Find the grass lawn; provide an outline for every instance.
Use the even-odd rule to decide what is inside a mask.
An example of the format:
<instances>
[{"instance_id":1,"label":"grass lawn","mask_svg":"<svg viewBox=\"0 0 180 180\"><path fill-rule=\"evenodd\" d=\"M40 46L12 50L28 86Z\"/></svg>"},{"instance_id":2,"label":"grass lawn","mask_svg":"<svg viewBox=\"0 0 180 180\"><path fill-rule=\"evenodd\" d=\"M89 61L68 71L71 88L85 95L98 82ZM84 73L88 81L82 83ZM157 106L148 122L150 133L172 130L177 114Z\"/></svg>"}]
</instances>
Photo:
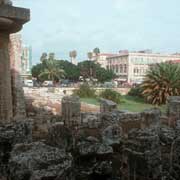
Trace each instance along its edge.
<instances>
[{"instance_id":1,"label":"grass lawn","mask_svg":"<svg viewBox=\"0 0 180 180\"><path fill-rule=\"evenodd\" d=\"M156 107L150 104L145 103L142 99L136 97L128 96L121 96L123 97L122 102L122 103L118 105L118 109L121 110L127 110L133 112L138 112L142 111L146 109ZM81 98L81 101L89 104L99 105L99 103L98 99L92 98ZM166 110L166 106L165 105L160 107L159 107L162 111L163 112L167 111Z\"/></svg>"}]
</instances>

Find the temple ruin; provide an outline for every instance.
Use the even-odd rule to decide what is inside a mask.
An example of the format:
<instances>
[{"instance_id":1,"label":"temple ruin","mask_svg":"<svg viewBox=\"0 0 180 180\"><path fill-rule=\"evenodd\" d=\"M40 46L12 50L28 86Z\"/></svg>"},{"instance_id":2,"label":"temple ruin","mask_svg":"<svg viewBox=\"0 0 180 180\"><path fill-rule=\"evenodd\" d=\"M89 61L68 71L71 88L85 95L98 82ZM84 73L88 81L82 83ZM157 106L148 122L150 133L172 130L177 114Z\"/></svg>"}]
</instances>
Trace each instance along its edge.
<instances>
[{"instance_id":1,"label":"temple ruin","mask_svg":"<svg viewBox=\"0 0 180 180\"><path fill-rule=\"evenodd\" d=\"M0 5L0 78L0 118L2 123L5 122L9 122L10 120L13 116L13 99L12 95L11 74L10 65L9 50L9 37L11 33L13 33L17 32L21 30L23 25L24 24L30 20L30 11L27 9L20 8L11 6L9 3L4 5L4 3Z\"/></svg>"},{"instance_id":2,"label":"temple ruin","mask_svg":"<svg viewBox=\"0 0 180 180\"><path fill-rule=\"evenodd\" d=\"M167 112L163 113L157 108L149 109L142 112L135 113L118 110L116 103L103 99L101 102L100 112L92 113L81 112L81 105L79 97L67 96L62 99L61 103L62 115L56 116L50 112L48 107L44 108L40 107L34 109L35 113L27 112L27 117L19 117L14 118L12 89L9 53L9 35L20 30L23 24L29 21L30 17L30 13L28 9L24 9L11 6L10 1L0 1L0 180L161 180L180 180L180 97L169 97ZM42 107L46 106L42 103Z\"/></svg>"}]
</instances>

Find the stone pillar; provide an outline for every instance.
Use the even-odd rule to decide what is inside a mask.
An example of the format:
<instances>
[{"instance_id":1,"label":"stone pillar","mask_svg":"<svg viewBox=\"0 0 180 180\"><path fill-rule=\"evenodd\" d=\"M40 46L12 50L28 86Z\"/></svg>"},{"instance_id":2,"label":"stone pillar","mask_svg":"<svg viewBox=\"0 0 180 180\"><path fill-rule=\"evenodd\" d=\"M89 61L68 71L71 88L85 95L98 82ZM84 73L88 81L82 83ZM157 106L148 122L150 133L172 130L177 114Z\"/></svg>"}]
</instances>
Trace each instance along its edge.
<instances>
[{"instance_id":1,"label":"stone pillar","mask_svg":"<svg viewBox=\"0 0 180 180\"><path fill-rule=\"evenodd\" d=\"M153 109L148 109L142 112L141 115L141 126L142 130L143 128L152 127L157 128L161 127L160 126L161 121L160 123L161 112L160 109L156 108L151 108Z\"/></svg>"},{"instance_id":2,"label":"stone pillar","mask_svg":"<svg viewBox=\"0 0 180 180\"><path fill-rule=\"evenodd\" d=\"M64 122L64 124L68 127L77 126L81 124L81 117L80 108L81 106L79 97L73 96L65 96L62 100L62 118Z\"/></svg>"},{"instance_id":3,"label":"stone pillar","mask_svg":"<svg viewBox=\"0 0 180 180\"><path fill-rule=\"evenodd\" d=\"M11 80L10 65L8 48L9 42L9 34L0 32L0 120L3 121L9 121L9 119L13 116L12 109L12 99L11 84Z\"/></svg>"},{"instance_id":4,"label":"stone pillar","mask_svg":"<svg viewBox=\"0 0 180 180\"><path fill-rule=\"evenodd\" d=\"M13 105L13 114L15 118L25 117L26 115L25 99L24 95L23 88L20 75L21 71L21 65L22 47L22 42L21 35L16 33L10 36L10 58L11 76L12 87Z\"/></svg>"},{"instance_id":5,"label":"stone pillar","mask_svg":"<svg viewBox=\"0 0 180 180\"><path fill-rule=\"evenodd\" d=\"M10 121L10 120L13 116L12 96L11 75L10 65L9 48L9 37L11 33L13 33L17 32L21 30L23 24L30 20L30 11L27 9L19 8L8 5L0 5L0 123L6 123Z\"/></svg>"},{"instance_id":6,"label":"stone pillar","mask_svg":"<svg viewBox=\"0 0 180 180\"><path fill-rule=\"evenodd\" d=\"M180 120L180 96L173 96L169 97L167 101L168 101L168 108L167 113L169 117L172 117L176 119L176 120Z\"/></svg>"},{"instance_id":7,"label":"stone pillar","mask_svg":"<svg viewBox=\"0 0 180 180\"><path fill-rule=\"evenodd\" d=\"M123 163L126 163L127 169L125 172L129 172L123 177L128 179L129 180L142 180L149 179L154 180L161 179L162 174L161 159L161 151L159 138L156 129L150 128L142 130L136 130L132 131L129 133L127 142L125 146L124 153L124 157L127 157L127 161Z\"/></svg>"}]
</instances>

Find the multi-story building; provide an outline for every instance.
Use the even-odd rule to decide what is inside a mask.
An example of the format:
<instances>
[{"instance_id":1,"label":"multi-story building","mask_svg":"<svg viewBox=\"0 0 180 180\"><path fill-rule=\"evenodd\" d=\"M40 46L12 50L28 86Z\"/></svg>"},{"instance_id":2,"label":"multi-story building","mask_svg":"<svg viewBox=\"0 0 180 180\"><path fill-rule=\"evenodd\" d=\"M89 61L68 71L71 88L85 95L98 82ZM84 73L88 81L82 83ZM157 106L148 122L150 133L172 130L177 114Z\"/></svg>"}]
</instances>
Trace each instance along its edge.
<instances>
[{"instance_id":1,"label":"multi-story building","mask_svg":"<svg viewBox=\"0 0 180 180\"><path fill-rule=\"evenodd\" d=\"M101 66L102 67L106 69L108 64L107 63L107 58L116 55L114 54L106 53L102 53L97 55L94 54L93 58L91 59L97 63L99 63Z\"/></svg>"},{"instance_id":2,"label":"multi-story building","mask_svg":"<svg viewBox=\"0 0 180 180\"><path fill-rule=\"evenodd\" d=\"M142 82L150 66L154 64L163 62L172 61L176 61L180 59L180 55L176 54L171 55L167 55L158 53L153 53L150 51L129 52L127 52L129 51L120 51L119 54L113 56L107 57L107 68L108 68L114 71L114 73L118 76L118 80L122 82L133 83L138 83Z\"/></svg>"},{"instance_id":3,"label":"multi-story building","mask_svg":"<svg viewBox=\"0 0 180 180\"><path fill-rule=\"evenodd\" d=\"M22 79L23 79L27 78L31 76L32 58L32 48L27 46L22 45L22 38L20 34L12 34L10 37L10 58L11 68L13 72L20 75Z\"/></svg>"},{"instance_id":4,"label":"multi-story building","mask_svg":"<svg viewBox=\"0 0 180 180\"><path fill-rule=\"evenodd\" d=\"M26 74L30 73L32 66L32 48L29 46L23 46L22 48L21 63L21 72L24 73L28 73Z\"/></svg>"}]
</instances>

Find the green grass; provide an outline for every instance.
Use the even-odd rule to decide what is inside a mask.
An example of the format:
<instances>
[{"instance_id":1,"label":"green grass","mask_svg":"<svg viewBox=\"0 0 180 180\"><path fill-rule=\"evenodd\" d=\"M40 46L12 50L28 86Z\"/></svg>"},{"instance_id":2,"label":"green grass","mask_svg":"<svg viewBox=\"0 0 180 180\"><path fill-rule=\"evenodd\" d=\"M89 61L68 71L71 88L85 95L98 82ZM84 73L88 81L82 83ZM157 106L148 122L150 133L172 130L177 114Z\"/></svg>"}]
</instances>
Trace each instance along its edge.
<instances>
[{"instance_id":1,"label":"green grass","mask_svg":"<svg viewBox=\"0 0 180 180\"><path fill-rule=\"evenodd\" d=\"M133 112L140 112L146 109L147 109L155 107L157 107L150 104L145 103L142 99L136 97L128 96L122 96L122 103L119 104L118 107L119 110L127 110ZM98 99L92 98L81 98L81 101L89 104L99 105L99 103ZM166 110L166 105L158 107L160 108L162 112L165 112Z\"/></svg>"},{"instance_id":2,"label":"green grass","mask_svg":"<svg viewBox=\"0 0 180 180\"><path fill-rule=\"evenodd\" d=\"M88 104L99 105L100 105L99 101L97 99L93 98L81 98L81 102L84 102Z\"/></svg>"}]
</instances>

